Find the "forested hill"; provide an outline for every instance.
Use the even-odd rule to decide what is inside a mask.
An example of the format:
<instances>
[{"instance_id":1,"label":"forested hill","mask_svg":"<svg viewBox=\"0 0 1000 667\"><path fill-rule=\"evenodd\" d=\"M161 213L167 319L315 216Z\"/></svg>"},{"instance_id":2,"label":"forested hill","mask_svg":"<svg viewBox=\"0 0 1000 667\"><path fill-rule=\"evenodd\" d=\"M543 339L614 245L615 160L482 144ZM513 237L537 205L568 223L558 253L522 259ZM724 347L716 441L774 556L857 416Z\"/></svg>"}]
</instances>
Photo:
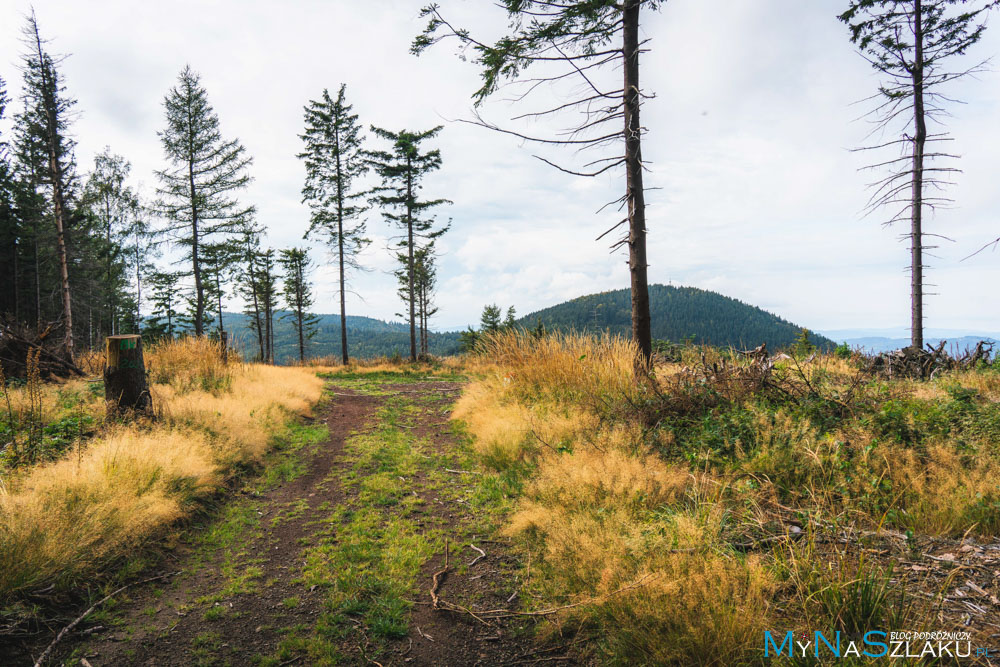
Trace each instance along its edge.
<instances>
[{"instance_id":1,"label":"forested hill","mask_svg":"<svg viewBox=\"0 0 1000 667\"><path fill-rule=\"evenodd\" d=\"M766 342L771 350L793 343L802 328L759 308L714 292L691 287L676 287L654 284L649 287L653 338L678 342L691 337L698 343L749 348ZM519 320L520 325L531 328L540 320L547 329L589 331L606 330L614 334L631 335L630 289L624 289L584 296L526 315ZM828 347L835 345L828 339L815 334L810 337L815 344Z\"/></svg>"},{"instance_id":2,"label":"forested hill","mask_svg":"<svg viewBox=\"0 0 1000 667\"><path fill-rule=\"evenodd\" d=\"M349 355L361 359L398 354L406 358L409 353L409 324L385 321L361 316L347 316ZM341 349L340 328L340 315L320 314L319 333L307 344L306 357L317 357L331 355L339 357ZM296 360L298 356L298 343L291 321L278 319L284 313L280 312L275 315L275 355L277 363L286 363ZM224 323L227 329L236 338L247 357L253 358L258 350L255 335L248 327L249 320L245 315L227 312L224 316ZM438 333L430 332L430 351L436 355L449 355L459 353L459 336L457 332Z\"/></svg>"}]
</instances>

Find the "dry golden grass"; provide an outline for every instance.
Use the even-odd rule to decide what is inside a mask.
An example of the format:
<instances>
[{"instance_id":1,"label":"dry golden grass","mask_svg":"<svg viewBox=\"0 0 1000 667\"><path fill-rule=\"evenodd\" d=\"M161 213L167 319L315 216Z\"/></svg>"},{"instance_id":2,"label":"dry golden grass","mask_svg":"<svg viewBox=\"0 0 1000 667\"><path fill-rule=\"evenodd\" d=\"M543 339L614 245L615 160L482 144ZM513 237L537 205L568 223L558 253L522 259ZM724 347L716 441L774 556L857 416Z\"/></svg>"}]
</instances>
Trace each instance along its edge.
<instances>
[{"instance_id":1,"label":"dry golden grass","mask_svg":"<svg viewBox=\"0 0 1000 667\"><path fill-rule=\"evenodd\" d=\"M90 445L79 457L73 456L53 464L39 466L0 491L0 563L0 592L6 594L52 582L69 581L95 570L106 559L136 545L186 513L195 497L217 487L221 473L206 435L195 431L165 427L152 430L122 429Z\"/></svg>"},{"instance_id":2,"label":"dry golden grass","mask_svg":"<svg viewBox=\"0 0 1000 667\"><path fill-rule=\"evenodd\" d=\"M465 422L485 463L500 470L526 460L536 465L505 531L525 540L533 558L531 581L540 606L585 602L555 619L553 629L567 622L600 629L600 635L618 661L651 664L734 663L746 658L759 643L769 616L769 600L777 586L773 577L757 558L730 558L717 549L723 524L723 506L707 501L707 480L700 480L685 467L666 463L643 443L639 424L601 419L600 401L635 395L634 345L621 339L566 335L536 340L524 334L508 333L489 340L487 356L470 360L470 367L482 378L468 387L456 405L452 416ZM676 375L679 365L657 368L658 377Z\"/></svg>"},{"instance_id":3,"label":"dry golden grass","mask_svg":"<svg viewBox=\"0 0 1000 667\"><path fill-rule=\"evenodd\" d=\"M0 490L0 591L0 597L49 583L67 583L96 571L109 558L123 554L189 512L199 497L216 489L234 464L261 460L273 432L292 414L305 414L321 395L323 383L311 369L238 364L224 365L214 357L218 351L209 343L186 340L151 346L146 356L155 366L153 393L156 408L163 417L155 422L110 430L71 452L65 459L8 476Z\"/></svg>"},{"instance_id":4,"label":"dry golden grass","mask_svg":"<svg viewBox=\"0 0 1000 667\"><path fill-rule=\"evenodd\" d=\"M240 368L240 359L234 351L229 352L228 363L223 363L220 344L207 338L189 336L170 341L166 341L148 346L144 352L145 363L151 384L168 384L178 393L195 390L210 391L222 391L229 387L234 371Z\"/></svg>"}]
</instances>

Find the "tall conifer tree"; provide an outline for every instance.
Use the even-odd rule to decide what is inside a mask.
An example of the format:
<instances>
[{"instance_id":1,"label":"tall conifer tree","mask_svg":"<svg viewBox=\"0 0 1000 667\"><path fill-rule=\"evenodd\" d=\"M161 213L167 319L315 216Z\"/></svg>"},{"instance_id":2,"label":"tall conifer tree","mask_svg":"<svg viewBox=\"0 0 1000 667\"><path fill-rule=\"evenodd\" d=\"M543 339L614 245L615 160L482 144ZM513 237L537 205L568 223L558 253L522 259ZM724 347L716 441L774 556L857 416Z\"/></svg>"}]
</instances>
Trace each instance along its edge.
<instances>
[{"instance_id":1,"label":"tall conifer tree","mask_svg":"<svg viewBox=\"0 0 1000 667\"><path fill-rule=\"evenodd\" d=\"M422 132L399 131L393 132L372 126L373 134L391 143L389 151L368 151L369 161L383 183L373 191L373 199L382 209L384 217L402 230L402 237L398 244L402 251L397 255L403 265L406 278L406 295L404 299L408 307L410 331L410 361L417 360L417 306L416 255L421 246L432 241L448 231L448 225L436 228L430 210L449 201L445 199L424 200L420 198L423 179L430 173L440 168L442 160L438 148L421 153L421 144L426 140L435 138L441 130L441 126Z\"/></svg>"},{"instance_id":2,"label":"tall conifer tree","mask_svg":"<svg viewBox=\"0 0 1000 667\"><path fill-rule=\"evenodd\" d=\"M869 202L870 209L888 208L887 226L901 221L909 224L909 232L902 237L910 241L911 313L911 347L921 349L923 345L925 267L926 239L933 235L924 230L924 213L952 202L940 192L949 183L948 175L959 170L933 163L937 160L956 157L942 150L927 149L951 139L939 127L947 112L944 105L955 101L941 90L946 84L975 72L982 67L953 66L954 58L964 55L984 35L987 12L999 4L999 0L851 0L848 9L838 18L850 27L852 41L873 68L883 76L873 114L881 130L899 133L900 137L869 149L894 149L899 156L872 166L889 170L886 177L872 184L874 192ZM937 132L931 125L939 123Z\"/></svg>"},{"instance_id":3,"label":"tall conifer tree","mask_svg":"<svg viewBox=\"0 0 1000 667\"><path fill-rule=\"evenodd\" d=\"M280 250L278 261L283 270L283 294L287 312L282 315L282 319L290 319L296 332L300 362L305 360L306 341L312 339L318 331L319 318L310 312L313 302L312 286L309 280L312 264L305 249L292 248Z\"/></svg>"},{"instance_id":4,"label":"tall conifer tree","mask_svg":"<svg viewBox=\"0 0 1000 667\"><path fill-rule=\"evenodd\" d=\"M67 237L70 215L69 204L75 177L74 142L68 138L68 129L74 100L67 97L57 67L59 60L53 58L45 49L33 10L22 33L26 49L23 58L25 108L23 117L26 132L34 138L33 143L44 150L45 160L38 173L39 181L49 189L53 220L55 225L65 351L71 359L74 352L74 335L72 301L70 282L70 262Z\"/></svg>"},{"instance_id":5,"label":"tall conifer tree","mask_svg":"<svg viewBox=\"0 0 1000 667\"><path fill-rule=\"evenodd\" d=\"M336 253L339 271L342 363L348 364L348 347L346 317L346 270L360 268L356 258L369 241L364 236L366 223L358 217L367 209L358 202L365 193L353 187L356 180L363 176L369 169L362 150L363 138L357 115L352 113L353 107L346 102L345 95L346 85L341 85L336 100L332 99L325 88L319 100L311 101L305 108L305 132L301 136L306 148L299 156L305 162L306 178L302 192L303 200L311 207L310 226L305 236L318 232L325 234L327 243Z\"/></svg>"},{"instance_id":6,"label":"tall conifer tree","mask_svg":"<svg viewBox=\"0 0 1000 667\"><path fill-rule=\"evenodd\" d=\"M253 206L242 206L236 198L236 192L245 188L251 180L248 169L252 162L243 145L237 139L225 140L221 134L218 115L209 103L198 75L187 65L179 76L177 85L169 91L164 101L167 126L159 135L169 164L167 169L156 172L159 182L157 209L167 222L165 231L183 250L190 263L194 286L194 334L201 335L205 332L206 288L202 255L204 244L238 232L243 220L253 213Z\"/></svg>"}]
</instances>

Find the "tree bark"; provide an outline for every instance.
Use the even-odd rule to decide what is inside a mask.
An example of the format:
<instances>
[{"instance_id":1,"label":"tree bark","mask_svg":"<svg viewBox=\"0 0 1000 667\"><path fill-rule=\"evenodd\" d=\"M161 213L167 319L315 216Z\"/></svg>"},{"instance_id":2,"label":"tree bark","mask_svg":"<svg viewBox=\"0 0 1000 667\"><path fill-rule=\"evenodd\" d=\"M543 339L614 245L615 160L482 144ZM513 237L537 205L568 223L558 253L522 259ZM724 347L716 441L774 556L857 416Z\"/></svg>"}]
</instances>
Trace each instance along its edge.
<instances>
[{"instance_id":1,"label":"tree bark","mask_svg":"<svg viewBox=\"0 0 1000 667\"><path fill-rule=\"evenodd\" d=\"M141 336L136 335L109 336L106 340L107 359L104 373L105 395L109 413L118 414L133 412L152 413L152 403L144 365Z\"/></svg>"},{"instance_id":2,"label":"tree bark","mask_svg":"<svg viewBox=\"0 0 1000 667\"><path fill-rule=\"evenodd\" d=\"M55 114L55 81L50 81L47 75L47 68L38 30L32 13L32 21L39 67L42 77L42 102L45 113L50 177L52 182L53 209L57 234L57 251L60 263L61 290L64 322L64 346L68 360L72 362L74 354L73 327L70 283L69 279L67 246L65 238L65 206L62 171L57 148L57 129Z\"/></svg>"},{"instance_id":3,"label":"tree bark","mask_svg":"<svg viewBox=\"0 0 1000 667\"><path fill-rule=\"evenodd\" d=\"M639 16L641 0L625 0L623 15L624 107L625 157L627 184L627 198L629 225L629 260L631 284L632 336L639 348L642 362L647 365L651 358L651 323L647 271L645 210L641 150L641 142L639 70Z\"/></svg>"},{"instance_id":4,"label":"tree bark","mask_svg":"<svg viewBox=\"0 0 1000 667\"><path fill-rule=\"evenodd\" d=\"M301 263L296 265L296 290L297 304L296 304L298 328L298 338L300 362L304 363L305 358L304 327L304 312L303 308L304 290L304 276Z\"/></svg>"},{"instance_id":5,"label":"tree bark","mask_svg":"<svg viewBox=\"0 0 1000 667\"><path fill-rule=\"evenodd\" d=\"M415 362L417 358L416 347L414 274L414 243L412 203L412 163L408 156L407 161L407 215L408 237L408 287L411 361Z\"/></svg>"},{"instance_id":6,"label":"tree bark","mask_svg":"<svg viewBox=\"0 0 1000 667\"><path fill-rule=\"evenodd\" d=\"M339 138L339 131L335 131L336 166L337 172L338 236L339 264L340 296L341 334L342 362L346 367L349 361L346 320L346 297L343 228L343 202L344 198L341 153Z\"/></svg>"},{"instance_id":7,"label":"tree bark","mask_svg":"<svg viewBox=\"0 0 1000 667\"><path fill-rule=\"evenodd\" d=\"M927 135L924 100L924 84L922 0L915 0L914 5L913 29L914 37L914 64L912 70L912 75L914 102L914 126L912 176L911 229L910 235L911 245L911 347L915 349L923 349L923 286L922 207L923 171L925 144Z\"/></svg>"},{"instance_id":8,"label":"tree bark","mask_svg":"<svg viewBox=\"0 0 1000 667\"><path fill-rule=\"evenodd\" d=\"M204 293L201 277L201 271L199 255L199 235L196 185L194 175L194 160L193 115L190 104L191 91L187 90L188 132L188 153L187 157L188 165L192 236L191 240L192 246L192 260L196 297L196 306L194 326L196 336L203 336L203 324L205 305Z\"/></svg>"}]
</instances>

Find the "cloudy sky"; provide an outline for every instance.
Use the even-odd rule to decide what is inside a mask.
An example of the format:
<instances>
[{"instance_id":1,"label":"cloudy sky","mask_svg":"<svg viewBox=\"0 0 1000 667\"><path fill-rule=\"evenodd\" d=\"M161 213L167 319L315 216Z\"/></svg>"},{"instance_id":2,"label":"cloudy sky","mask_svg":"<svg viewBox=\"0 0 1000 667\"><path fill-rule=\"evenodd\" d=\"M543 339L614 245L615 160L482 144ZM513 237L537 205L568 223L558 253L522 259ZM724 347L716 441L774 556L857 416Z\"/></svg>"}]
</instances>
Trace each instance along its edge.
<instances>
[{"instance_id":1,"label":"cloudy sky","mask_svg":"<svg viewBox=\"0 0 1000 667\"><path fill-rule=\"evenodd\" d=\"M150 192L164 156L156 134L164 125L162 98L187 62L200 73L225 135L239 137L255 159L247 201L256 204L274 247L301 245L309 216L299 197L304 172L298 160L303 104L343 82L363 122L393 129L422 129L445 124L439 143L445 166L426 181L426 195L455 201L441 215L453 219L452 231L443 239L436 328L448 329L474 322L484 303L512 304L523 314L579 295L628 286L626 258L593 239L617 219L613 211L595 212L622 192L621 176L587 180L561 173L533 158L534 146L454 120L469 117L479 72L456 57L455 45L443 44L417 59L407 52L411 38L422 29L419 0L172 1L167 2L36 0L35 11L52 50L70 55L62 67L69 93L78 99L78 162L83 169L106 144L132 161L135 183ZM853 49L836 17L846 3L832 0L672 0L643 23L651 51L642 59L642 85L657 96L644 106L645 156L649 162L649 252L651 281L717 290L817 330L895 327L908 323L907 248L897 240L902 230L882 228L877 217L862 218L868 175L857 172L866 157L848 150L860 144L869 130L857 101L873 94L878 80ZM936 285L926 307L928 327L1000 332L1000 251L961 260L1000 232L1000 188L996 188L1000 135L1000 70L955 85L951 92L968 103L954 108L949 124L963 171L952 191L958 207L935 215L928 229L955 238L936 251L929 280ZM374 212L368 221L373 244L361 260L372 270L353 277L349 313L390 319L400 310L391 271L389 228ZM0 4L0 71L15 99L19 92L18 36L29 2L5 0ZM501 33L505 15L487 0L441 0L445 13L491 37ZM331 269L317 270L318 311L334 312L336 283ZM512 106L500 97L481 108L485 117L499 122L526 108ZM975 50L980 59L1000 54L999 24ZM312 254L322 266L330 259L319 245ZM572 162L573 155L548 151L545 156ZM570 91L540 95L539 106Z\"/></svg>"}]
</instances>

